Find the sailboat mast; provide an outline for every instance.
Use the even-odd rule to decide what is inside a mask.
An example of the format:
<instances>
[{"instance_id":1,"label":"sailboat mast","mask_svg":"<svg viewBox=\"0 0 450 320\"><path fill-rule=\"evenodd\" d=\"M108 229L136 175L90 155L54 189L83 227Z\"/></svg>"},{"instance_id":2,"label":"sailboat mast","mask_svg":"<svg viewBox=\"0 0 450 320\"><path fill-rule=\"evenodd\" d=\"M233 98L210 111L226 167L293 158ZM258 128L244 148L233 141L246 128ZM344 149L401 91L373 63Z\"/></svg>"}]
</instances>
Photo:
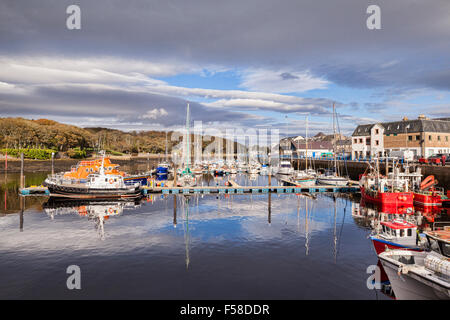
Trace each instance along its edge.
<instances>
[{"instance_id":1,"label":"sailboat mast","mask_svg":"<svg viewBox=\"0 0 450 320\"><path fill-rule=\"evenodd\" d=\"M337 167L336 150L336 133L335 116L335 103L333 103L333 143L334 161L334 165L335 175L337 175Z\"/></svg>"},{"instance_id":2,"label":"sailboat mast","mask_svg":"<svg viewBox=\"0 0 450 320\"><path fill-rule=\"evenodd\" d=\"M309 169L308 168L308 116L306 116L306 131L305 135L306 143L306 153L305 155L306 159L306 163L305 167L306 166L305 170Z\"/></svg>"},{"instance_id":3,"label":"sailboat mast","mask_svg":"<svg viewBox=\"0 0 450 320\"><path fill-rule=\"evenodd\" d=\"M190 124L189 103L187 105L186 128L187 134L186 145L187 149L186 160L186 165L187 169L189 169L190 159L190 132L189 128Z\"/></svg>"},{"instance_id":4,"label":"sailboat mast","mask_svg":"<svg viewBox=\"0 0 450 320\"><path fill-rule=\"evenodd\" d=\"M165 145L165 159L167 163L168 160L168 153L167 138L167 131L164 133L166 134Z\"/></svg>"}]
</instances>

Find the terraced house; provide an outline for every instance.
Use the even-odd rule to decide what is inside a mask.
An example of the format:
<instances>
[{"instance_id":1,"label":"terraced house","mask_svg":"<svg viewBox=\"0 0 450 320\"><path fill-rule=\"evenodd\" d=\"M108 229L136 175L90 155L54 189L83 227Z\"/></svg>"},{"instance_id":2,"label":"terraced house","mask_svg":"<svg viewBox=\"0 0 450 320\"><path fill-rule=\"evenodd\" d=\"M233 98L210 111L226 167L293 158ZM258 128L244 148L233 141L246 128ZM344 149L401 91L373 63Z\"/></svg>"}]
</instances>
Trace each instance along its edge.
<instances>
[{"instance_id":1,"label":"terraced house","mask_svg":"<svg viewBox=\"0 0 450 320\"><path fill-rule=\"evenodd\" d=\"M437 153L450 153L450 118L430 119L421 114L418 119L410 120L404 116L402 121L378 123L373 124L359 125L354 131L352 135L352 159L375 157L390 156L391 151L404 151L409 150L413 152L414 156L419 157L423 156L427 157Z\"/></svg>"}]
</instances>

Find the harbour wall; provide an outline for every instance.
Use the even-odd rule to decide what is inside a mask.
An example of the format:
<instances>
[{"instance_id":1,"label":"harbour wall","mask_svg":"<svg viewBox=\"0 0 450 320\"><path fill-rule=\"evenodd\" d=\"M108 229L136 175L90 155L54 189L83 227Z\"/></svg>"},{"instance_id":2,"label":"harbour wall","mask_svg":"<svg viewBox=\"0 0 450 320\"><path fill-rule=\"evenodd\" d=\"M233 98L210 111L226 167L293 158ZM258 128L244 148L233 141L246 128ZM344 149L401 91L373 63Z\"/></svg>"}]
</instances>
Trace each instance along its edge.
<instances>
[{"instance_id":1,"label":"harbour wall","mask_svg":"<svg viewBox=\"0 0 450 320\"><path fill-rule=\"evenodd\" d=\"M442 187L447 190L450 190L450 166L425 165L421 164L414 164L414 166L420 167L422 173L425 177L429 175L434 175L439 182L438 187ZM364 173L368 166L368 162L352 161L346 161L338 160L338 165L342 173L346 173L345 166L347 169L349 177L353 180L358 180L360 174ZM327 169L333 167L333 161L329 160L314 160L312 161L308 160L308 167L312 167L316 169ZM305 169L305 162L304 158L299 160L293 160L292 164L296 170L300 165L300 169ZM380 163L380 170L383 174L385 171L385 163Z\"/></svg>"}]
</instances>

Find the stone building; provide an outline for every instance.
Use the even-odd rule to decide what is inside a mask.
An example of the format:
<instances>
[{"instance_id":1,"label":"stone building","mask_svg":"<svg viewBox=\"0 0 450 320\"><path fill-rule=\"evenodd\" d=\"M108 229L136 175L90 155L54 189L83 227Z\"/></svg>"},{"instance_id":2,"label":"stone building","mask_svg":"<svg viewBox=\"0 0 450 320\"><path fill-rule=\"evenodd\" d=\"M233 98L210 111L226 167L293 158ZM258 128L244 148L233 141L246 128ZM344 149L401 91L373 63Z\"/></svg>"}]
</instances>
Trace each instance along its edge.
<instances>
[{"instance_id":1,"label":"stone building","mask_svg":"<svg viewBox=\"0 0 450 320\"><path fill-rule=\"evenodd\" d=\"M409 150L413 152L414 156L419 157L423 156L427 157L437 153L450 153L450 118L430 119L422 115L418 119L410 120L406 117L401 121L380 123L363 125L359 125L354 131L352 135L352 159L374 157L389 156L392 151L402 151Z\"/></svg>"}]
</instances>

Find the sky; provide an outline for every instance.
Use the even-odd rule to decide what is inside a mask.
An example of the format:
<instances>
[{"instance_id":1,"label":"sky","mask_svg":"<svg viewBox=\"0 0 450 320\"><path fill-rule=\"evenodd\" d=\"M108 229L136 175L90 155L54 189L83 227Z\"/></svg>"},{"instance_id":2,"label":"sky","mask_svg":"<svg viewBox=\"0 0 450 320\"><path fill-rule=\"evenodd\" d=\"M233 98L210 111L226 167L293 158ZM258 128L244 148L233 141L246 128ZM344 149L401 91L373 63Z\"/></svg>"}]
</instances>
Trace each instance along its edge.
<instances>
[{"instance_id":1,"label":"sky","mask_svg":"<svg viewBox=\"0 0 450 320\"><path fill-rule=\"evenodd\" d=\"M203 127L223 131L227 129L278 129L281 135L304 135L307 115L309 136L319 132L332 133L332 108L335 103L340 132L349 136L358 124L401 120L405 115L412 120L422 113L431 118L450 117L450 0L339 0L297 0L131 0L127 1L109 0L0 0L0 117L46 118L83 127L101 126L123 130L173 130L184 126L188 101L193 121L203 121ZM66 25L68 5L79 5L81 12L81 30L69 30ZM366 25L368 5L378 4L381 14L381 29L369 30Z\"/></svg>"}]
</instances>

